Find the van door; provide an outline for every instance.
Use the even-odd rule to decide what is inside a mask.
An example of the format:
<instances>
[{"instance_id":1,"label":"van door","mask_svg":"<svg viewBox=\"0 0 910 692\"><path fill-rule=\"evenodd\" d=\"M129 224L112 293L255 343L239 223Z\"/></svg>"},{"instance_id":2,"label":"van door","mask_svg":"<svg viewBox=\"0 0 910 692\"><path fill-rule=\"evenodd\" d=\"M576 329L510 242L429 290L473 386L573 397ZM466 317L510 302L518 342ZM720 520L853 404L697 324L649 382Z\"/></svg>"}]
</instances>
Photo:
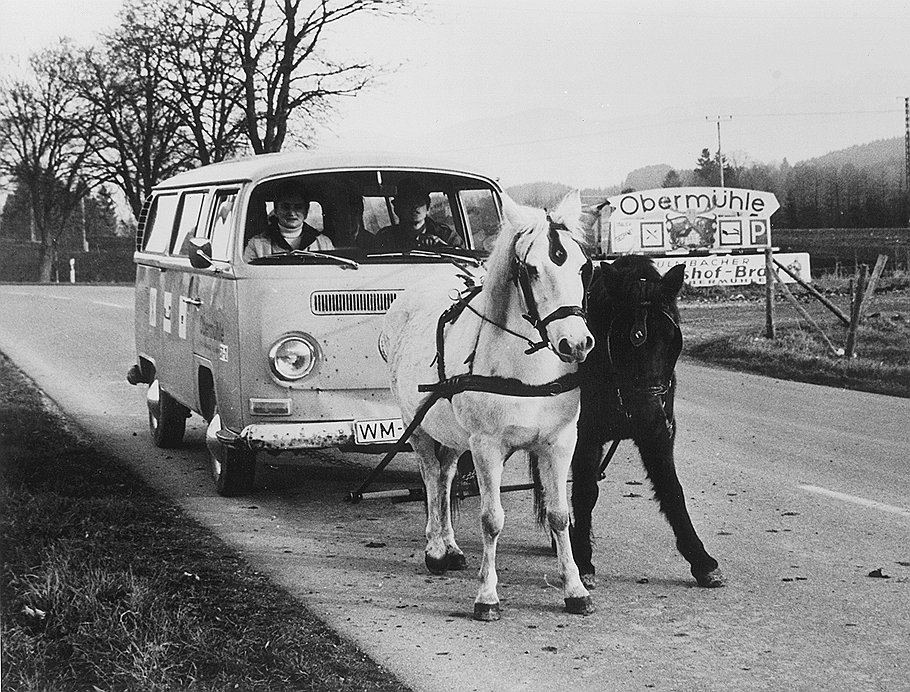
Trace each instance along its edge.
<instances>
[{"instance_id":1,"label":"van door","mask_svg":"<svg viewBox=\"0 0 910 692\"><path fill-rule=\"evenodd\" d=\"M183 192L177 211L176 230L171 241L169 266L162 276L162 351L165 365L161 370L161 386L175 398L188 407L198 411L197 381L191 339L198 295L198 272L190 266L188 252L189 240L200 228L208 196L208 190Z\"/></svg>"},{"instance_id":2,"label":"van door","mask_svg":"<svg viewBox=\"0 0 910 692\"><path fill-rule=\"evenodd\" d=\"M156 194L151 201L146 219L141 229L142 236L137 256L137 273L135 289L135 336L137 352L140 359L152 362L158 372L164 363L161 342L163 275L168 270L164 267L167 251L172 238L179 198L176 193Z\"/></svg>"},{"instance_id":3,"label":"van door","mask_svg":"<svg viewBox=\"0 0 910 692\"><path fill-rule=\"evenodd\" d=\"M199 391L201 414L210 415L213 402L208 396L217 394L215 390L221 382L228 380L238 381L238 352L231 352L238 328L236 285L229 263L233 256L233 234L236 221L239 187L217 189L213 194L208 220L201 235L210 241L213 265L195 274L194 297L192 304L194 316L190 331L197 370L204 367L211 375L211 391ZM224 407L229 403L224 399L221 403L222 415L226 414ZM196 377L197 383L200 378L198 371Z\"/></svg>"}]
</instances>

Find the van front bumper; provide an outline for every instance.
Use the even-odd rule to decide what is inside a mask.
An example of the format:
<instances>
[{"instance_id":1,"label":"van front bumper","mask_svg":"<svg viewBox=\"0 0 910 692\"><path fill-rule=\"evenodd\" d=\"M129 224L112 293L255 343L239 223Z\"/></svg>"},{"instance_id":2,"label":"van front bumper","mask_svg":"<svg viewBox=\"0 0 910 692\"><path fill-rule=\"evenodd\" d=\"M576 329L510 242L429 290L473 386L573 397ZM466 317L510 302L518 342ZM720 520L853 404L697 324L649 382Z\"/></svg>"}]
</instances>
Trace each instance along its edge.
<instances>
[{"instance_id":1,"label":"van front bumper","mask_svg":"<svg viewBox=\"0 0 910 692\"><path fill-rule=\"evenodd\" d=\"M256 451L265 451L275 453L327 448L338 448L349 451L372 452L382 452L398 448L398 439L367 442L358 442L355 435L355 420L291 423L258 423L248 425L238 434L226 429L221 430L215 435L223 445L244 447Z\"/></svg>"}]
</instances>

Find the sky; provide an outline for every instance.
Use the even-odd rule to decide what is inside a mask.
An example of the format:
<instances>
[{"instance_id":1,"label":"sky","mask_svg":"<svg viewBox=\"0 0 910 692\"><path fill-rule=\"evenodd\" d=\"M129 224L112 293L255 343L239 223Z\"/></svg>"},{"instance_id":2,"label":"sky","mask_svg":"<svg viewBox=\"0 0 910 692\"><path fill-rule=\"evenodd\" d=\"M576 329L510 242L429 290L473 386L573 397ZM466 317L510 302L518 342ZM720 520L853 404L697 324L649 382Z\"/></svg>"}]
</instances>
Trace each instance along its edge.
<instances>
[{"instance_id":1,"label":"sky","mask_svg":"<svg viewBox=\"0 0 910 692\"><path fill-rule=\"evenodd\" d=\"M326 130L319 133L319 147L331 149L414 150L465 164L498 177L506 185L550 180L579 188L620 185L631 170L655 164L692 169L702 149L720 150L736 164L795 162L854 145L904 135L904 98L910 96L910 5L903 0L721 0L422 0L418 17L361 17L329 37L323 48L341 58L368 59L385 73L360 95L342 100ZM120 0L0 0L0 54L24 56L65 35L84 43L115 22Z\"/></svg>"}]
</instances>

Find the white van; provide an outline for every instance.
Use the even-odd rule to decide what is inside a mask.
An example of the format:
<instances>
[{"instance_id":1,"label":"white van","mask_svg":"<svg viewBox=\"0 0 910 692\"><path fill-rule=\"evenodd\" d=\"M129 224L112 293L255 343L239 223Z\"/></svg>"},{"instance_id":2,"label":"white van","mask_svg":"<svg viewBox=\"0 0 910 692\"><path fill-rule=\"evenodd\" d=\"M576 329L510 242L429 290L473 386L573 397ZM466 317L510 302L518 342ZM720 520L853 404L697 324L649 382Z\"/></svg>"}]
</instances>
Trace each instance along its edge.
<instances>
[{"instance_id":1,"label":"white van","mask_svg":"<svg viewBox=\"0 0 910 692\"><path fill-rule=\"evenodd\" d=\"M138 362L129 370L128 381L149 384L147 399L151 440L161 448L181 445L187 419L194 411L208 421L207 438L217 492L228 497L252 490L257 451L281 452L330 447L365 452L385 452L403 431L400 416L388 390L387 370L377 346L381 318L400 291L418 280L453 272L484 257L486 241L497 234L501 216L500 186L490 177L412 157L385 154L331 156L283 152L210 165L171 178L154 187L139 220L136 251L135 332ZM310 200L306 224L330 240L292 251L276 247L266 255L244 260L244 250L252 237L275 232L273 191L291 185ZM451 242L424 247L378 244L380 230L396 222L394 201L400 187L416 185L426 192L429 218L451 234Z\"/></svg>"}]
</instances>

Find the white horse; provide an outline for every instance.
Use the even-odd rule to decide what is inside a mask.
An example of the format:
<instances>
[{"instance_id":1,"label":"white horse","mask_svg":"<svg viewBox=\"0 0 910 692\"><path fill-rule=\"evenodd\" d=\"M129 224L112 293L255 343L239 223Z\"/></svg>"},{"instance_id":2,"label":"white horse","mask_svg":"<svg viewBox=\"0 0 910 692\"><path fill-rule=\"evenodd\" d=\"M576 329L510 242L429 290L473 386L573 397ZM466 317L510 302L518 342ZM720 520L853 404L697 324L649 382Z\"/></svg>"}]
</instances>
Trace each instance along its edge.
<instances>
[{"instance_id":1,"label":"white horse","mask_svg":"<svg viewBox=\"0 0 910 692\"><path fill-rule=\"evenodd\" d=\"M595 609L573 560L568 532L569 514L566 487L569 467L576 442L579 396L574 371L595 344L584 320L583 309L591 264L580 244L582 211L578 192L566 196L549 216L542 210L520 206L505 196L502 202L505 220L486 265L482 288L444 329L443 349L437 353L438 318L453 304L453 295L465 286L456 278L413 286L396 299L386 316L381 343L390 367L391 385L406 423L423 414L410 440L418 453L427 499L425 564L433 574L466 567L465 557L455 540L451 519L450 490L460 453L471 450L480 492L483 547L479 589L474 606L474 619L487 621L500 619L495 562L497 542L505 520L499 492L504 462L517 451L526 451L538 486L538 519L547 523L555 540L567 611L584 615ZM418 387L463 374L470 390L454 385L424 411L427 396Z\"/></svg>"}]
</instances>

